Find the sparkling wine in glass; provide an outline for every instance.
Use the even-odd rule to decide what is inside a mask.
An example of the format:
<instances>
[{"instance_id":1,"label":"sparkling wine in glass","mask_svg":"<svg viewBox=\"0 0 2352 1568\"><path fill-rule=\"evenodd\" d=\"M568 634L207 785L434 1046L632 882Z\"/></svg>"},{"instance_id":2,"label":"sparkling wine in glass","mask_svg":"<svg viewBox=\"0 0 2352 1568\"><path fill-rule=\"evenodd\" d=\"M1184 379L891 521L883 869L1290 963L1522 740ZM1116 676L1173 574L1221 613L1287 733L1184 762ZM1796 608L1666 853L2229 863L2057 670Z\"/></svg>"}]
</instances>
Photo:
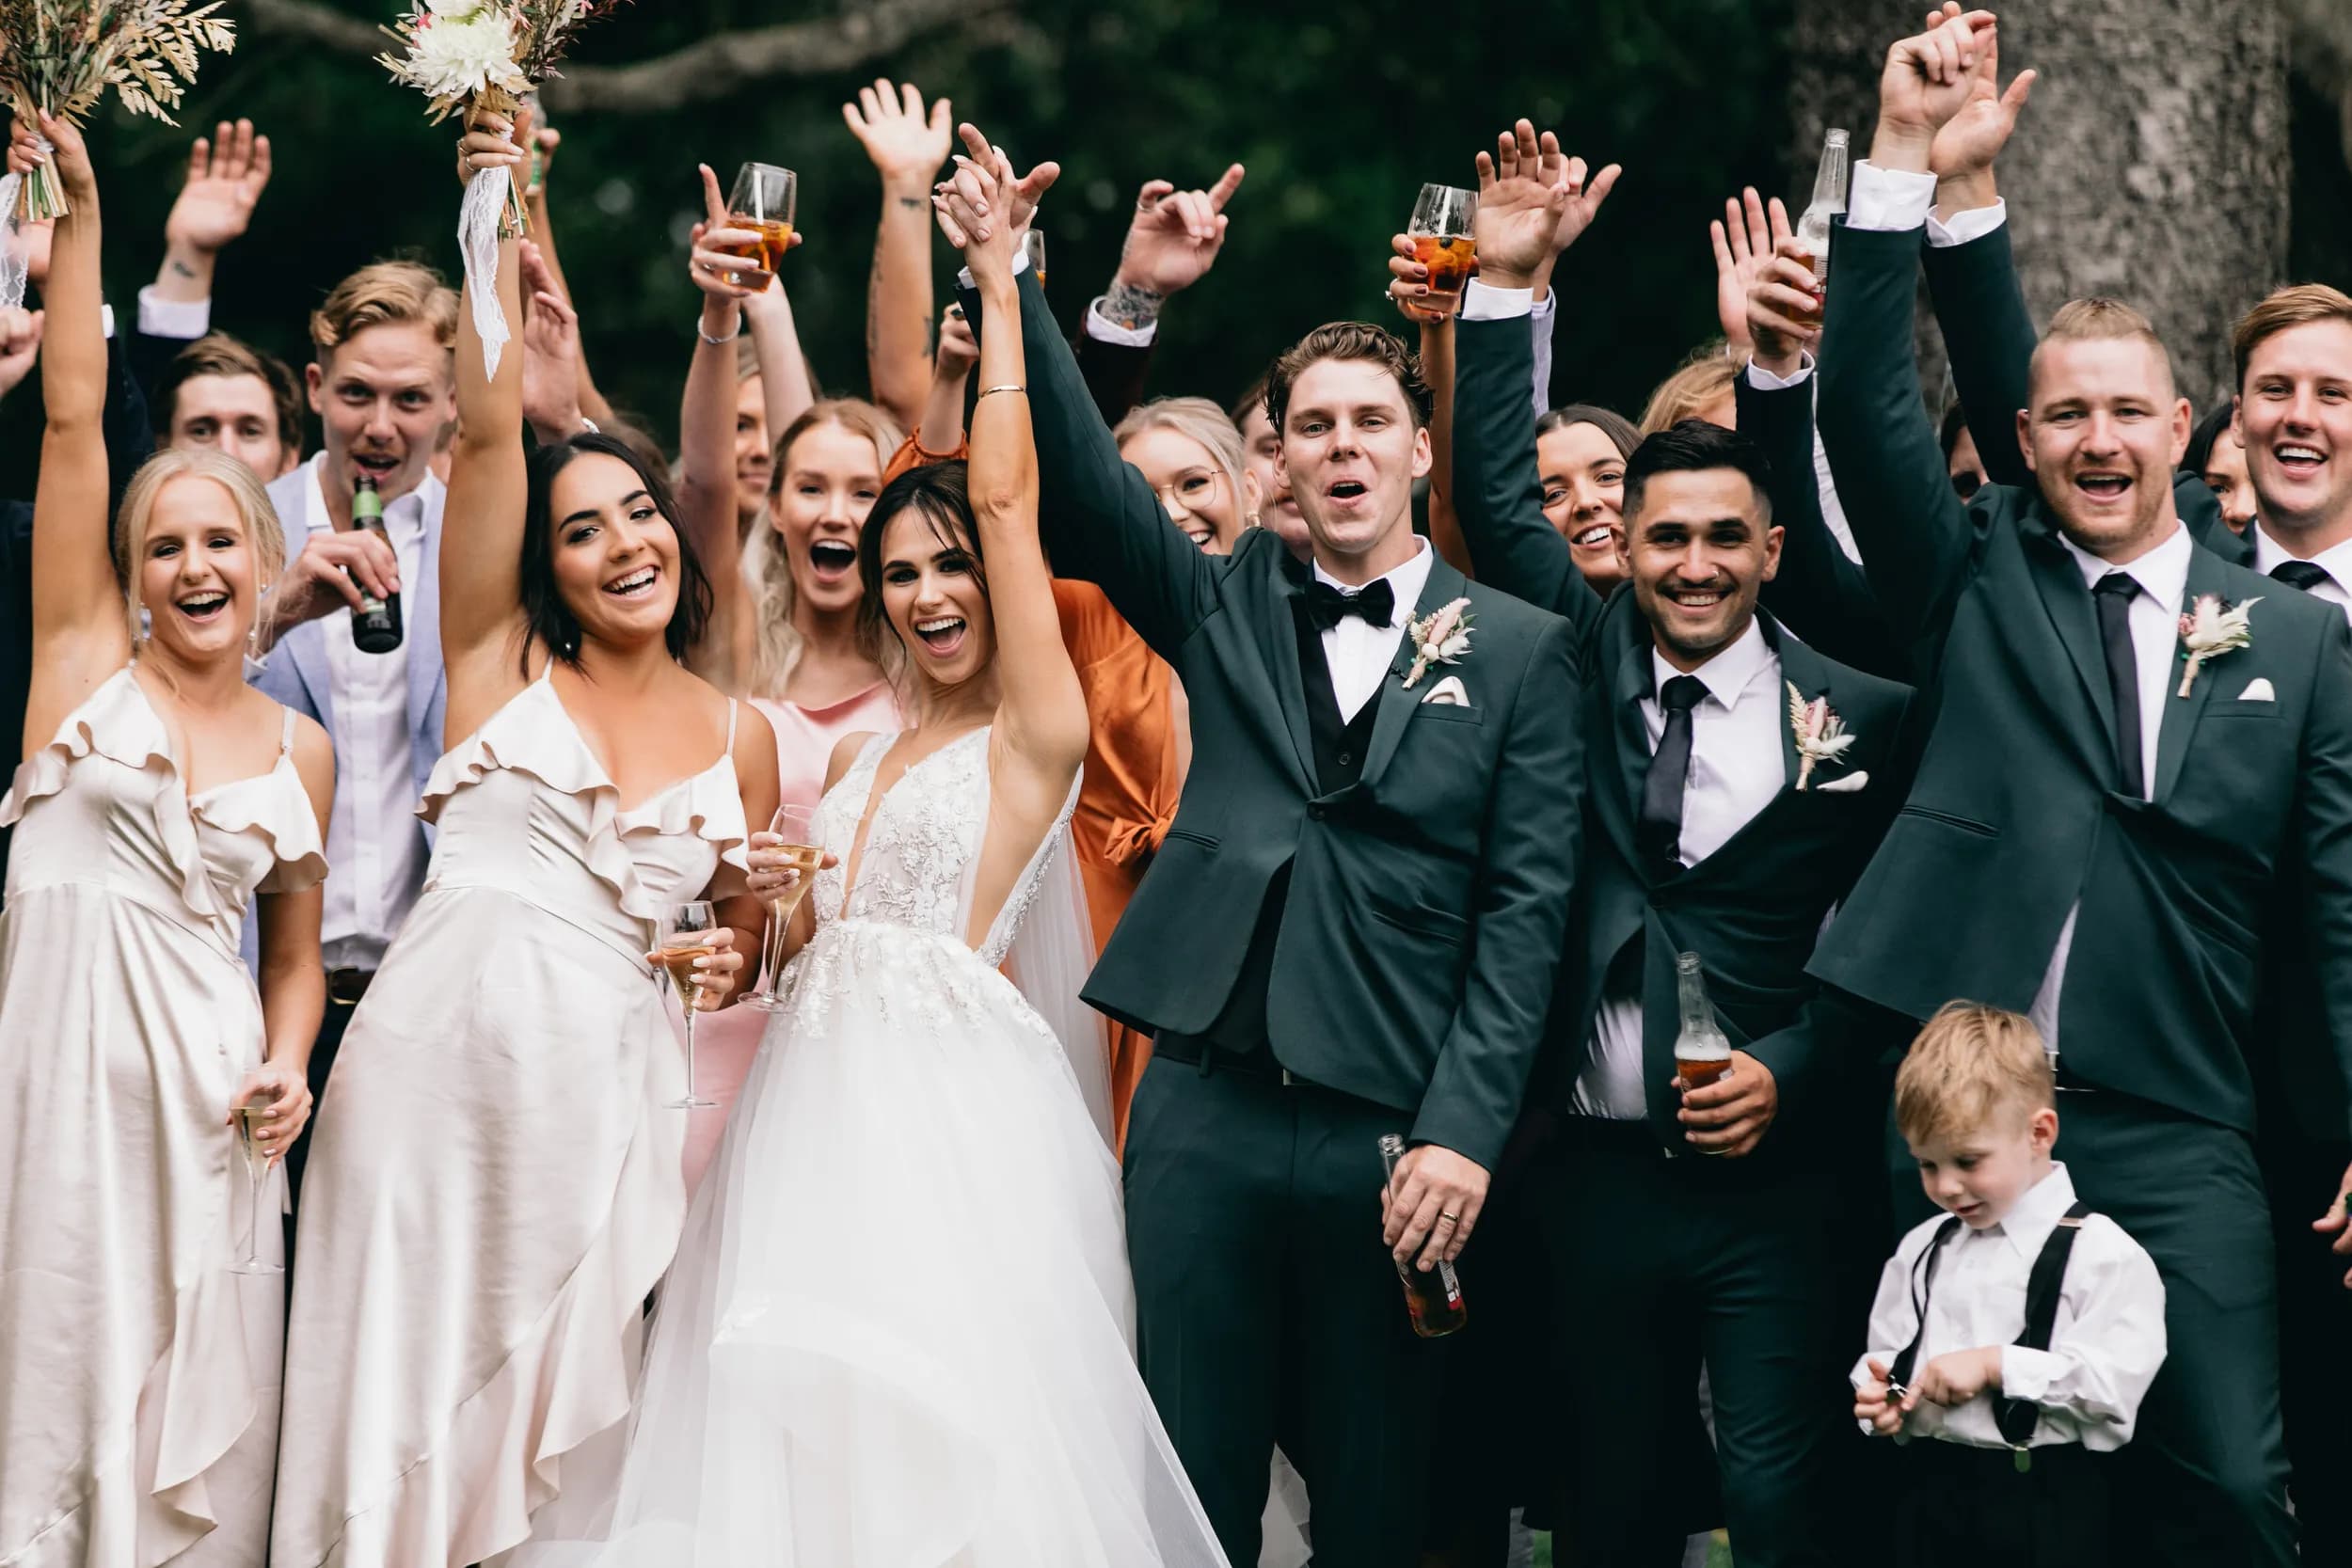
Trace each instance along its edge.
<instances>
[{"instance_id":1,"label":"sparkling wine in glass","mask_svg":"<svg viewBox=\"0 0 2352 1568\"><path fill-rule=\"evenodd\" d=\"M695 1089L695 1028L698 1006L706 987L706 975L695 965L697 959L716 954L717 919L713 904L704 899L668 905L659 923L658 946L661 960L656 984L665 977L678 997L684 1015L688 1080L684 1097L668 1102L669 1108L691 1110L715 1107L716 1101L699 1096Z\"/></svg>"},{"instance_id":2,"label":"sparkling wine in glass","mask_svg":"<svg viewBox=\"0 0 2352 1568\"><path fill-rule=\"evenodd\" d=\"M781 1010L786 1001L776 989L784 960L783 952L787 929L795 912L810 889L824 853L817 836L814 808L787 803L776 811L769 830L785 841L773 848L800 874L797 880L784 895L767 901L768 922L764 943L762 987L741 997L739 1005L766 1011Z\"/></svg>"},{"instance_id":3,"label":"sparkling wine in glass","mask_svg":"<svg viewBox=\"0 0 2352 1568\"><path fill-rule=\"evenodd\" d=\"M258 1091L236 1108L234 1119L235 1131L248 1179L248 1208L244 1256L230 1266L233 1273L269 1275L284 1272L282 1263L262 1260L259 1252L259 1216L262 1207L264 1183L270 1162L270 1151L261 1145L258 1134L274 1102L274 1095Z\"/></svg>"},{"instance_id":4,"label":"sparkling wine in glass","mask_svg":"<svg viewBox=\"0 0 2352 1568\"><path fill-rule=\"evenodd\" d=\"M1442 321L1459 309L1463 288L1472 273L1475 248L1473 234L1477 199L1474 191L1432 183L1422 186L1407 230L1417 261L1429 270L1426 284L1430 293L1406 303L1406 312L1419 320Z\"/></svg>"},{"instance_id":5,"label":"sparkling wine in glass","mask_svg":"<svg viewBox=\"0 0 2352 1568\"><path fill-rule=\"evenodd\" d=\"M716 246L725 253L740 256L771 274L778 271L791 240L797 192L797 176L792 170L760 163L746 163L738 174L728 204L728 228L755 231L760 236L755 243Z\"/></svg>"}]
</instances>

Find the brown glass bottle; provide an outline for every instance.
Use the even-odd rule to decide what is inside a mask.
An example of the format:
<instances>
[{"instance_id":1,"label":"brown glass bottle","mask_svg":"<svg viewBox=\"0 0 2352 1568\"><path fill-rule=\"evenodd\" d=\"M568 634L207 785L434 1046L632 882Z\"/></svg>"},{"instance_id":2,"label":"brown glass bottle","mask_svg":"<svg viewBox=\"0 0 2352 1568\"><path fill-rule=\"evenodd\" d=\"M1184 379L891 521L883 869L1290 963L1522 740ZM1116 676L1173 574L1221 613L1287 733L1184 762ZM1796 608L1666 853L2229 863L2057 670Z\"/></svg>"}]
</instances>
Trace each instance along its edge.
<instances>
[{"instance_id":1,"label":"brown glass bottle","mask_svg":"<svg viewBox=\"0 0 2352 1568\"><path fill-rule=\"evenodd\" d=\"M360 605L352 610L352 633L355 645L362 652L380 656L399 650L403 640L403 625L399 594L394 592L378 600L354 576L354 581L360 591ZM354 527L367 529L389 545L383 519L383 505L374 478L363 472L357 477L352 511Z\"/></svg>"},{"instance_id":2,"label":"brown glass bottle","mask_svg":"<svg viewBox=\"0 0 2352 1568\"><path fill-rule=\"evenodd\" d=\"M1454 1334L1467 1325L1467 1310L1456 1269L1451 1262L1440 1261L1435 1270L1424 1272L1405 1262L1396 1265L1403 1287L1412 1329L1422 1338L1437 1338ZM1391 1133L1380 1136L1379 1147L1385 1171L1392 1188L1396 1167L1406 1149L1403 1136Z\"/></svg>"}]
</instances>

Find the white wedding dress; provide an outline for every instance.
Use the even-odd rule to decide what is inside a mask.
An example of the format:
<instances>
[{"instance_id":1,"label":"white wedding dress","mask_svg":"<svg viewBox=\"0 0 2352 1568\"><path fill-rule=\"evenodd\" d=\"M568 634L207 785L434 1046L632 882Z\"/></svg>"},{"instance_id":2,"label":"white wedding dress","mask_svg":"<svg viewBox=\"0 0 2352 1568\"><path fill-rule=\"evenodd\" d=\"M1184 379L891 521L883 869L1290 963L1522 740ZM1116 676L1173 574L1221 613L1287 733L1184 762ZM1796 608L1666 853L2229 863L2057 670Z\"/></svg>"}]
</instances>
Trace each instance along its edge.
<instances>
[{"instance_id":1,"label":"white wedding dress","mask_svg":"<svg viewBox=\"0 0 2352 1568\"><path fill-rule=\"evenodd\" d=\"M967 940L991 799L985 728L915 761L878 801L868 800L890 736L875 736L820 806L818 831L841 865L816 878L817 936L787 974L787 1007L773 1018L660 1294L629 1449L606 1518L542 1519L513 1564L636 1568L1189 1568L1225 1563L1132 1360L1133 1307L1118 1169L1080 1080L1100 1081L1101 1035L1074 1008L1087 926L1066 850L1068 805L976 946ZM1062 1034L999 968L1009 958Z\"/></svg>"}]
</instances>

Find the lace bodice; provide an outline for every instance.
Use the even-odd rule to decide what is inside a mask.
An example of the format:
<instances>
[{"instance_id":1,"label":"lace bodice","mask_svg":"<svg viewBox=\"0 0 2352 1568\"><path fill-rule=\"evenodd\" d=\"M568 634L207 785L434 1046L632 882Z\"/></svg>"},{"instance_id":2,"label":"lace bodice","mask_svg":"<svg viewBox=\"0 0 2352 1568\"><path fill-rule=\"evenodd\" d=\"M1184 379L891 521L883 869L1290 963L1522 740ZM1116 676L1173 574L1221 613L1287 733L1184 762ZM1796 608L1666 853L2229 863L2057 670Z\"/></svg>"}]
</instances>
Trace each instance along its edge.
<instances>
[{"instance_id":1,"label":"lace bodice","mask_svg":"<svg viewBox=\"0 0 2352 1568\"><path fill-rule=\"evenodd\" d=\"M872 821L860 857L856 843L860 824L866 816L880 763L897 736L878 734L867 741L851 768L823 799L817 823L825 847L839 863L818 874L815 889L819 927L834 919L870 921L908 927L962 942L969 926L990 804L988 726L964 735L911 765L872 808ZM1064 840L1076 792L1075 785L1053 830L1043 837L976 952L992 968L1003 962L1055 851ZM845 881L853 868L857 879L844 905Z\"/></svg>"}]
</instances>

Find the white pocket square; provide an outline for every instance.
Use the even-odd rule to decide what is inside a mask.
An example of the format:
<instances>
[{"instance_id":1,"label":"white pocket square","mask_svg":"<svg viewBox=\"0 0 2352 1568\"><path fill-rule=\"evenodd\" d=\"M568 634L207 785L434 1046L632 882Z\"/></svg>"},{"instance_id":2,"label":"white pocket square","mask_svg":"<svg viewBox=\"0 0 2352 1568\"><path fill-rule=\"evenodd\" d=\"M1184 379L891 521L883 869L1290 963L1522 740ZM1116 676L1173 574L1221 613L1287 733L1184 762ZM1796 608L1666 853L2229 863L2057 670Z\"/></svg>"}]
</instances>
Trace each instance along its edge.
<instances>
[{"instance_id":1,"label":"white pocket square","mask_svg":"<svg viewBox=\"0 0 2352 1568\"><path fill-rule=\"evenodd\" d=\"M1812 784L1810 788L1822 793L1846 792L1857 792L1867 787L1870 777L1866 770L1836 779Z\"/></svg>"},{"instance_id":2,"label":"white pocket square","mask_svg":"<svg viewBox=\"0 0 2352 1568\"><path fill-rule=\"evenodd\" d=\"M2276 694L2271 683L2266 677L2257 677L2249 683L2239 695L2237 700L2243 702L2276 702Z\"/></svg>"},{"instance_id":3,"label":"white pocket square","mask_svg":"<svg viewBox=\"0 0 2352 1568\"><path fill-rule=\"evenodd\" d=\"M1466 690L1458 676L1449 675L1435 684L1420 701L1425 705L1454 705L1466 707L1470 705Z\"/></svg>"}]
</instances>

